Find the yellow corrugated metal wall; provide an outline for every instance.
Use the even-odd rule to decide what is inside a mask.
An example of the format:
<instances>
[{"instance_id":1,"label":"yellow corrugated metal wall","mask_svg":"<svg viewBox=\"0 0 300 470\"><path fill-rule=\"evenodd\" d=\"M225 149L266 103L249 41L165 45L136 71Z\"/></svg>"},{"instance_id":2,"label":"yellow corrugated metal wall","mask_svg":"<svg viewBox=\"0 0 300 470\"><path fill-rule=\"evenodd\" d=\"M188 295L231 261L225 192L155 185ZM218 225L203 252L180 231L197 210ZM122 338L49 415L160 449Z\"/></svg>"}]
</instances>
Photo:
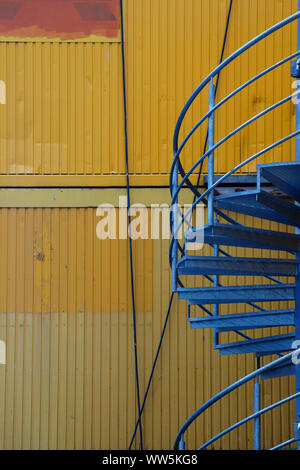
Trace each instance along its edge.
<instances>
[{"instance_id":1,"label":"yellow corrugated metal wall","mask_svg":"<svg viewBox=\"0 0 300 470\"><path fill-rule=\"evenodd\" d=\"M122 88L120 44L96 43L65 44L1 43L0 48L0 75L7 84L7 105L1 108L0 137L1 147L0 173L9 175L32 174L73 174L111 175L125 173L123 127ZM223 38L228 4L228 0L127 0L125 4L125 19L130 170L134 174L167 174L169 170L174 124L185 101L196 86L218 62ZM227 46L225 53L229 54L252 37L297 9L296 0L236 0L233 8ZM221 135L277 99L291 94L291 82L288 63L285 67L261 80L243 93L242 98L231 101L217 117L217 132ZM240 83L296 48L296 25L290 25L247 53L221 74L218 98ZM234 147L230 144L226 152L216 158L217 171L224 171L236 161L264 142L271 142L283 129L288 130L293 124L291 105L287 105L278 113L274 127L266 117L263 125L254 125L236 138ZM207 109L207 100L203 99L196 102L192 112L186 118L185 132ZM198 153L205 131L204 127L185 153L187 169ZM265 158L282 158L279 150L270 155ZM285 150L292 154L292 146L286 145Z\"/></svg>"},{"instance_id":2,"label":"yellow corrugated metal wall","mask_svg":"<svg viewBox=\"0 0 300 470\"><path fill-rule=\"evenodd\" d=\"M0 365L0 449L54 449L127 448L137 419L136 406L128 247L127 241L99 241L96 236L96 208L40 208L38 192L33 207L1 207L0 212L0 316L0 337L7 345L7 365ZM0 162L1 186L119 186L119 178L125 171L121 63L120 44L97 44L1 43L0 48L0 78L7 83L7 104L0 107ZM218 63L229 1L223 0L125 0L126 62L130 171L137 186L147 177L147 186L166 185L171 162L172 134L179 111L195 86ZM253 356L221 357L212 350L212 339L209 331L191 331L187 322L186 303L175 301L143 419L145 444L148 449L170 448L180 425L205 400L255 367ZM134 270L136 290L139 360L142 396L145 389L160 336L170 294L170 273L168 261L169 240L139 240L134 242ZM264 29L297 9L297 0L235 0L233 8L226 55ZM251 88L222 111L217 119L217 132L220 136L267 105L291 93L291 77L287 66ZM221 75L218 97L224 96L234 86L296 48L295 26L288 27L251 52ZM266 118L263 126L253 126L229 143L225 151L216 155L216 172L223 172L249 154L293 128L294 109L287 104L271 122ZM252 386L234 392L232 402L226 398L206 414L188 433L187 443L191 448L253 409ZM290 404L263 419L263 446L267 447L290 437L294 406ZM217 442L214 448L251 449L253 436L251 424ZM293 378L263 382L264 406L293 391ZM205 128L185 151L186 168L198 155ZM206 98L197 102L184 127L186 132L207 108ZM293 142L266 156L266 161L293 158ZM255 171L252 165L244 171Z\"/></svg>"},{"instance_id":3,"label":"yellow corrugated metal wall","mask_svg":"<svg viewBox=\"0 0 300 470\"><path fill-rule=\"evenodd\" d=\"M2 256L0 262L1 312L0 337L7 343L7 366L0 366L0 444L2 448L126 448L131 437L136 417L134 362L127 242L114 240L99 241L95 236L97 218L94 209L4 209L0 211L0 243ZM166 336L146 407L144 420L145 444L149 449L170 448L179 426L192 411L216 392L255 367L253 355L221 358L213 349L210 332L202 330L192 331L188 325L185 301L174 303ZM168 260L168 240L137 240L134 244L136 298L139 360L142 392L145 389L160 336L170 293L170 274ZM231 402L226 398L204 417L189 434L187 442L192 447L238 417L242 418L253 407L252 390L250 385L234 393ZM287 407L270 423L270 416L266 423L264 445L289 438L290 422ZM265 404L292 391L293 380L277 379L263 384ZM250 425L225 439L216 447L245 448L251 445L252 429ZM251 224L251 220L238 219Z\"/></svg>"}]
</instances>

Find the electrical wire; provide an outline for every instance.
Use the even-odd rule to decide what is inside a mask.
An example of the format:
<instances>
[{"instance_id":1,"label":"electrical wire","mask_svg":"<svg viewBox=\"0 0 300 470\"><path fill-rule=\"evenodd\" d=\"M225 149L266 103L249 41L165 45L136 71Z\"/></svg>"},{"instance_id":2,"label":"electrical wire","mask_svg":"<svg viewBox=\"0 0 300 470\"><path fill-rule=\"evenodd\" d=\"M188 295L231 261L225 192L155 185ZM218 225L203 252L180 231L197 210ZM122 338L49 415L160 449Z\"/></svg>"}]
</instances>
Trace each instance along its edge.
<instances>
[{"instance_id":1,"label":"electrical wire","mask_svg":"<svg viewBox=\"0 0 300 470\"><path fill-rule=\"evenodd\" d=\"M132 438L129 446L129 450L130 450L134 441L138 427L138 426L141 421L141 415L143 412L152 380L155 369L162 344L166 329L170 313L174 295L174 291L170 298L169 305L164 324L161 336L152 368L148 382L147 388L145 394L142 405L140 415L139 413L139 418L136 423ZM230 3L227 16L224 38L222 46L222 50L220 60L220 64L223 60L224 53L228 32L229 24L231 13L233 0L230 0ZM201 174L201 167L198 176L197 187L199 186L199 182ZM216 88L218 87L219 77L219 73L218 75L216 84ZM207 143L205 143L204 152L206 148Z\"/></svg>"},{"instance_id":2,"label":"electrical wire","mask_svg":"<svg viewBox=\"0 0 300 470\"><path fill-rule=\"evenodd\" d=\"M124 0L120 0L121 35L122 51L122 64L123 86L124 119L125 148L126 166L127 195L128 211L128 223L129 227L128 230L129 240L130 262L131 291L132 297L132 309L133 323L134 345L135 367L137 400L138 410L138 422L140 433L140 448L143 449L143 437L141 417L140 394L139 373L138 364L137 341L136 320L135 297L133 267L133 253L131 233L130 196L129 166L128 149L127 115L126 85L125 66L125 58L124 35L123 1Z\"/></svg>"},{"instance_id":3,"label":"electrical wire","mask_svg":"<svg viewBox=\"0 0 300 470\"><path fill-rule=\"evenodd\" d=\"M152 368L148 382L147 388L145 394L141 409L141 413L144 413L143 412L148 394L152 380L156 365L158 359L162 344L166 329L170 313L174 295L174 291L171 295L168 309L163 328L156 354ZM138 421L137 420L135 427L133 435L129 446L129 450L131 449L137 430L138 425Z\"/></svg>"}]
</instances>

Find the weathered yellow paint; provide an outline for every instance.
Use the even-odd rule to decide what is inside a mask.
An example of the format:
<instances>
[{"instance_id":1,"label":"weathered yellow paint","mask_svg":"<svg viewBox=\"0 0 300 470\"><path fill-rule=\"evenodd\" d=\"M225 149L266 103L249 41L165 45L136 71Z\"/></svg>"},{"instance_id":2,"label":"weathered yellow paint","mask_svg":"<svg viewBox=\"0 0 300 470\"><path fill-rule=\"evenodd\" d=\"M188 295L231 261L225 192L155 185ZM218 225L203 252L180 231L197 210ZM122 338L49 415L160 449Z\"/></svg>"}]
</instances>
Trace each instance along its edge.
<instances>
[{"instance_id":1,"label":"weathered yellow paint","mask_svg":"<svg viewBox=\"0 0 300 470\"><path fill-rule=\"evenodd\" d=\"M73 42L80 43L99 43L97 42L104 43L117 43L121 41L121 35L119 31L116 37L109 38L105 36L99 36L92 34L84 38L80 38L63 40L59 37L55 38L50 38L46 36L44 37L23 37L21 38L17 36L0 36L0 42L11 42L20 43L18 42L27 43L45 43L49 42L54 43L75 43Z\"/></svg>"},{"instance_id":2,"label":"weathered yellow paint","mask_svg":"<svg viewBox=\"0 0 300 470\"><path fill-rule=\"evenodd\" d=\"M0 173L8 175L104 175L125 173L122 93L121 45L117 43L50 44L52 43L0 43L0 79L7 83L7 104L0 107ZM172 136L175 122L184 103L192 91L219 61L229 0L125 0L125 36L130 172L135 175L168 175L172 153ZM279 70L269 74L233 100L216 114L216 137L220 138L249 117L275 101L290 94L292 81L288 63ZM234 4L225 55L227 55L268 26L297 10L297 0L244 0ZM267 117L229 141L222 151L216 152L216 172L223 172L246 156L291 130L294 124L294 105L286 104L271 117ZM277 33L230 65L221 75L217 100L271 63L296 50L296 32L294 24ZM185 150L183 162L188 169L203 147L206 130L205 124ZM183 128L185 134L207 109L207 92L202 99L198 99L185 121ZM260 161L280 160L287 155L293 159L293 141L263 157ZM252 163L244 172L255 171Z\"/></svg>"},{"instance_id":3,"label":"weathered yellow paint","mask_svg":"<svg viewBox=\"0 0 300 470\"><path fill-rule=\"evenodd\" d=\"M4 209L0 209L0 339L7 343L7 365L0 367L0 448L49 448L54 449L127 448L136 419L135 382L130 288L127 281L129 274L128 244L126 240L98 240L95 234L98 219L95 209ZM255 368L255 360L252 355L236 357L220 357L212 348L212 337L208 330L192 330L188 327L186 302L175 300L143 419L145 443L148 449L171 448L177 429L193 410L206 400L215 392ZM138 240L133 242L136 291L137 327L142 395L145 389L158 343L170 293L170 273L168 261L169 240ZM240 418L253 409L252 385L233 393L232 402L227 398L206 413L188 433L187 441L191 448L221 428L232 423L234 418ZM263 446L288 439L293 416L293 405L290 404L264 420ZM251 449L253 434L251 424L216 443L216 448ZM293 391L293 379L282 379L263 383L264 405ZM270 251L256 251L256 255L270 256ZM250 218L239 217L239 222L251 224ZM277 224L267 224L267 228L280 229ZM245 254L253 255L254 250L244 250ZM224 313L233 307L224 305ZM258 337L262 331L256 331L253 336ZM252 282L245 278L238 282ZM283 427L275 425L279 419ZM240 305L241 312L248 307ZM231 339L237 338L230 332Z\"/></svg>"},{"instance_id":4,"label":"weathered yellow paint","mask_svg":"<svg viewBox=\"0 0 300 470\"><path fill-rule=\"evenodd\" d=\"M0 184L2 188L0 195L0 339L7 343L7 364L0 367L0 449L73 449L128 448L137 417L130 288L128 244L126 240L99 240L96 236L96 210L87 206L110 201L126 193L120 44L98 44L0 43L0 79L6 81L7 105L0 105ZM125 0L126 64L130 168L133 202L163 202L168 189L151 191L154 186L167 187L172 155L172 135L176 119L185 101L202 78L218 63L228 4L228 0ZM196 408L218 391L255 368L253 356L221 357L212 349L212 337L209 331L193 331L188 327L186 302L175 300L143 418L145 445L148 449L171 448L179 427ZM137 312L138 347L142 397L145 390L160 336L170 294L169 240L138 240L133 243ZM289 66L263 79L218 113L216 122L217 138L276 100L291 93L290 73ZM234 2L226 55L259 32L297 9L297 0L245 0ZM292 130L295 108L288 104L274 119L252 127L227 144L223 153L216 151L216 172L223 173L251 153ZM240 83L296 48L295 26L290 26L230 66L220 77L218 100ZM188 432L187 443L193 449L205 439L253 410L252 383L208 411ZM263 418L263 446L267 447L290 438L294 416L292 403ZM214 448L248 449L252 447L253 425L249 424L218 441ZM263 383L263 406L294 391L294 378L283 378ZM201 151L206 131L205 126L184 153L184 166L188 169ZM204 100L197 100L184 125L184 133L207 110L207 93ZM293 158L293 142L265 156L260 162ZM286 230L283 226L266 222L264 228ZM256 256L271 256L270 252L255 250ZM252 225L250 218L239 217L239 222ZM56 206L52 196L55 191L61 197ZM223 312L234 312L234 306L225 306ZM243 171L254 172L252 164ZM239 255L254 253L241 249ZM90 193L79 188L90 188Z\"/></svg>"},{"instance_id":5,"label":"weathered yellow paint","mask_svg":"<svg viewBox=\"0 0 300 470\"><path fill-rule=\"evenodd\" d=\"M72 208L78 208L97 207L104 204L116 207L127 204L127 192L126 188L108 188L104 189L86 188L41 188L30 188L22 189L10 188L0 189L0 207L5 208ZM169 207L171 203L171 196L168 188L133 188L131 191L131 204L141 204L147 207L157 204L167 204ZM193 196L188 189L183 189L180 196L180 204L192 204L193 200Z\"/></svg>"},{"instance_id":6,"label":"weathered yellow paint","mask_svg":"<svg viewBox=\"0 0 300 470\"><path fill-rule=\"evenodd\" d=\"M53 176L47 175L0 175L0 187L6 188L7 187L40 187L84 187L82 188L88 187L97 188L126 187L126 175L75 175L57 175ZM169 175L164 175L144 174L142 175L134 175L130 176L130 187L169 187ZM198 175L191 175L190 179L192 183L196 184L198 179ZM201 186L203 184L203 177L202 175L199 181Z\"/></svg>"}]
</instances>

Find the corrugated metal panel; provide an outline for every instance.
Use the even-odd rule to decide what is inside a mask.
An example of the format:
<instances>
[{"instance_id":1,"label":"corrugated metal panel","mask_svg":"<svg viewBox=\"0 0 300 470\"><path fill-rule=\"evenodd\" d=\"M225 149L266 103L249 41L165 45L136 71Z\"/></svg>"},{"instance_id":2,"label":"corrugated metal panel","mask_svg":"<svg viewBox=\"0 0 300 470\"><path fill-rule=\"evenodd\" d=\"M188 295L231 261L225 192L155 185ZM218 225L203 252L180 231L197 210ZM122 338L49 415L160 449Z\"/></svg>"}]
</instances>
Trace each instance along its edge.
<instances>
[{"instance_id":1,"label":"corrugated metal panel","mask_svg":"<svg viewBox=\"0 0 300 470\"><path fill-rule=\"evenodd\" d=\"M136 419L135 384L127 241L99 241L95 234L97 220L93 208L47 209L1 208L0 213L0 338L7 343L7 366L0 366L0 448L127 448ZM120 51L119 44L2 44L0 48L0 78L7 82L7 104L0 107L0 173L4 175L53 175L53 186L60 185L58 175L118 175L125 172ZM126 0L126 38L130 168L133 174L153 175L146 186L161 184L159 176L167 174L170 166L172 134L176 118L185 100L200 81L218 62L229 1L179 0ZM150 449L170 448L179 427L197 407L219 390L255 367L254 359L246 356L220 358L212 349L212 337L206 330L190 331L187 321L186 305L184 301L175 303L144 415L145 445ZM142 393L146 387L170 295L170 273L168 261L169 240L146 241L140 239L134 246L139 355ZM297 1L245 0L234 4L227 54L260 31L297 9ZM284 71L258 84L244 94L249 106L241 98L220 113L216 131L219 136L275 100L292 92L290 74L287 66ZM281 57L281 51L288 54L296 45L294 28L289 26L283 36L281 32L222 73L218 97L224 96L232 87ZM216 157L216 171L221 172L229 169L242 158L291 129L294 108L287 107L270 123L266 120L263 126L254 126ZM232 402L226 399L211 410L189 431L187 442L193 447L253 409L252 387L248 386L234 393ZM294 416L291 404L264 420L263 446L289 439ZM279 379L263 383L265 405L294 391L293 379ZM252 444L252 429L250 425L217 442L215 448L250 448ZM205 129L187 150L184 162L189 166L203 144ZM186 132L207 108L206 100L196 104L184 127ZM293 158L293 146L288 144L281 151L276 151L267 159ZM241 217L240 222L252 223Z\"/></svg>"},{"instance_id":2,"label":"corrugated metal panel","mask_svg":"<svg viewBox=\"0 0 300 470\"><path fill-rule=\"evenodd\" d=\"M1 107L0 140L0 174L117 174L125 172L123 132L121 53L120 44L64 44L0 43L0 77L7 82L7 105ZM229 0L150 0L126 0L126 49L130 170L135 174L165 174L169 171L172 153L172 135L176 119L185 101L196 86L219 61ZM234 3L226 51L227 55L262 30L296 10L297 0L246 0ZM217 133L220 137L264 106L292 92L288 65L282 70L261 81L232 102L217 116ZM219 98L257 71L296 48L295 26L289 26L230 66L221 76ZM293 106L287 105L273 119L265 118L264 123L245 131L216 156L216 171L221 172L227 170L236 162L280 135L283 130L286 134L293 125ZM203 147L205 131L204 127L185 152L185 160L187 169ZM204 98L196 104L185 120L184 133L207 109L207 96L204 92ZM280 160L283 155L293 158L292 146L286 144L282 150L276 150L265 158ZM244 171L254 171L252 166Z\"/></svg>"},{"instance_id":3,"label":"corrugated metal panel","mask_svg":"<svg viewBox=\"0 0 300 470\"><path fill-rule=\"evenodd\" d=\"M129 443L137 415L136 410L128 245L126 240L98 240L95 234L98 219L94 209L12 209L0 209L0 339L7 342L7 365L0 367L0 447L6 449L34 448L55 449L126 448ZM143 418L145 445L148 449L171 448L179 427L196 408L218 391L255 368L255 360L252 356L220 357L212 348L212 337L207 330L192 330L188 327L186 302L176 300L174 305ZM139 240L134 242L134 269L136 292L138 346L141 386L141 394L145 390L160 336L170 294L170 273L168 261L169 240ZM226 398L206 413L188 433L187 440L189 447L193 448L217 432L253 410L252 385L233 392L231 399ZM292 403L264 420L263 446L289 439L293 420ZM217 442L214 448L251 449L253 439L251 424ZM263 384L264 395L263 404L268 404L280 396L286 396L294 390L292 379L277 379ZM240 222L251 222L241 217Z\"/></svg>"},{"instance_id":4,"label":"corrugated metal panel","mask_svg":"<svg viewBox=\"0 0 300 470\"><path fill-rule=\"evenodd\" d=\"M120 48L118 44L1 44L0 49L1 61L0 74L7 84L7 105L1 109L1 140L2 144L1 173L10 174L98 174L112 172L124 172L123 153L120 152L119 145L122 140L122 103L120 69Z\"/></svg>"}]
</instances>

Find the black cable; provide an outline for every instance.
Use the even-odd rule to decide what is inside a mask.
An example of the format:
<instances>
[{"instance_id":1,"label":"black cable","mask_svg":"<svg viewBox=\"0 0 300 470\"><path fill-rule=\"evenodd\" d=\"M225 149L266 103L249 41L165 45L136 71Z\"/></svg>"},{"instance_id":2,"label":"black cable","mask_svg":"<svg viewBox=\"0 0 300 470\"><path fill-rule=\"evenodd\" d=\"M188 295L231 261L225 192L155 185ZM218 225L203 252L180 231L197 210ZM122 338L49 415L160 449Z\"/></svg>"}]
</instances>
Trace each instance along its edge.
<instances>
[{"instance_id":1,"label":"black cable","mask_svg":"<svg viewBox=\"0 0 300 470\"><path fill-rule=\"evenodd\" d=\"M129 239L130 261L131 288L132 298L133 322L134 344L135 367L138 413L138 421L140 432L140 446L143 450L143 438L141 418L140 395L139 376L138 363L137 344L136 321L135 298L133 268L133 255L131 233L130 197L129 167L128 156L128 144L127 121L126 87L125 70L125 61L124 38L123 4L123 0L120 0L121 37L122 49L122 63L123 85L124 116L125 149L126 163L127 198L128 206L128 222L129 226L128 231Z\"/></svg>"},{"instance_id":2,"label":"black cable","mask_svg":"<svg viewBox=\"0 0 300 470\"><path fill-rule=\"evenodd\" d=\"M150 375L142 406L139 412L139 417L136 423L132 438L129 446L129 450L131 449L139 424L141 430L141 415L143 412L146 401L152 380L157 361L160 351L168 320L172 304L174 293L172 293L169 303L168 311L166 316L162 333L156 354L152 369ZM225 48L228 31L229 23L231 12L233 0L230 0L230 3L228 12L226 25L223 43L222 48L220 63L222 62ZM201 174L202 166L199 171L198 179L196 188L198 187ZM216 88L217 90L219 79L219 75L218 73L216 84ZM122 0L121 1L121 23L123 23L122 18ZM207 138L205 142L204 153L207 143ZM122 33L122 45L123 43L123 31Z\"/></svg>"},{"instance_id":3,"label":"black cable","mask_svg":"<svg viewBox=\"0 0 300 470\"><path fill-rule=\"evenodd\" d=\"M156 365L157 361L160 351L170 313L171 308L174 295L174 291L170 298L169 305L165 320L163 329L159 343L154 361L148 382L147 388L145 394L142 405L139 415L139 419L137 420L131 441L129 446L129 450L131 449L138 427L141 422L141 415L143 412L148 394L152 380ZM222 62L224 53L227 36L233 0L230 0L230 4L227 19L224 38L223 43L221 55L220 62ZM197 184L197 188L198 186L201 173L200 169ZM218 86L219 76L218 74L216 85L216 87ZM205 143L206 148L207 143Z\"/></svg>"},{"instance_id":4,"label":"black cable","mask_svg":"<svg viewBox=\"0 0 300 470\"><path fill-rule=\"evenodd\" d=\"M154 361L149 379L142 406L141 411L142 414L144 409L144 408L148 394L152 380L154 372L158 358L162 344L168 321L169 316L171 309L172 304L174 295L174 291L170 298L169 305L162 332L161 337L159 343ZM137 430L138 425L138 421L137 420L135 427L133 435L129 446L129 450L130 450L134 440Z\"/></svg>"}]
</instances>

